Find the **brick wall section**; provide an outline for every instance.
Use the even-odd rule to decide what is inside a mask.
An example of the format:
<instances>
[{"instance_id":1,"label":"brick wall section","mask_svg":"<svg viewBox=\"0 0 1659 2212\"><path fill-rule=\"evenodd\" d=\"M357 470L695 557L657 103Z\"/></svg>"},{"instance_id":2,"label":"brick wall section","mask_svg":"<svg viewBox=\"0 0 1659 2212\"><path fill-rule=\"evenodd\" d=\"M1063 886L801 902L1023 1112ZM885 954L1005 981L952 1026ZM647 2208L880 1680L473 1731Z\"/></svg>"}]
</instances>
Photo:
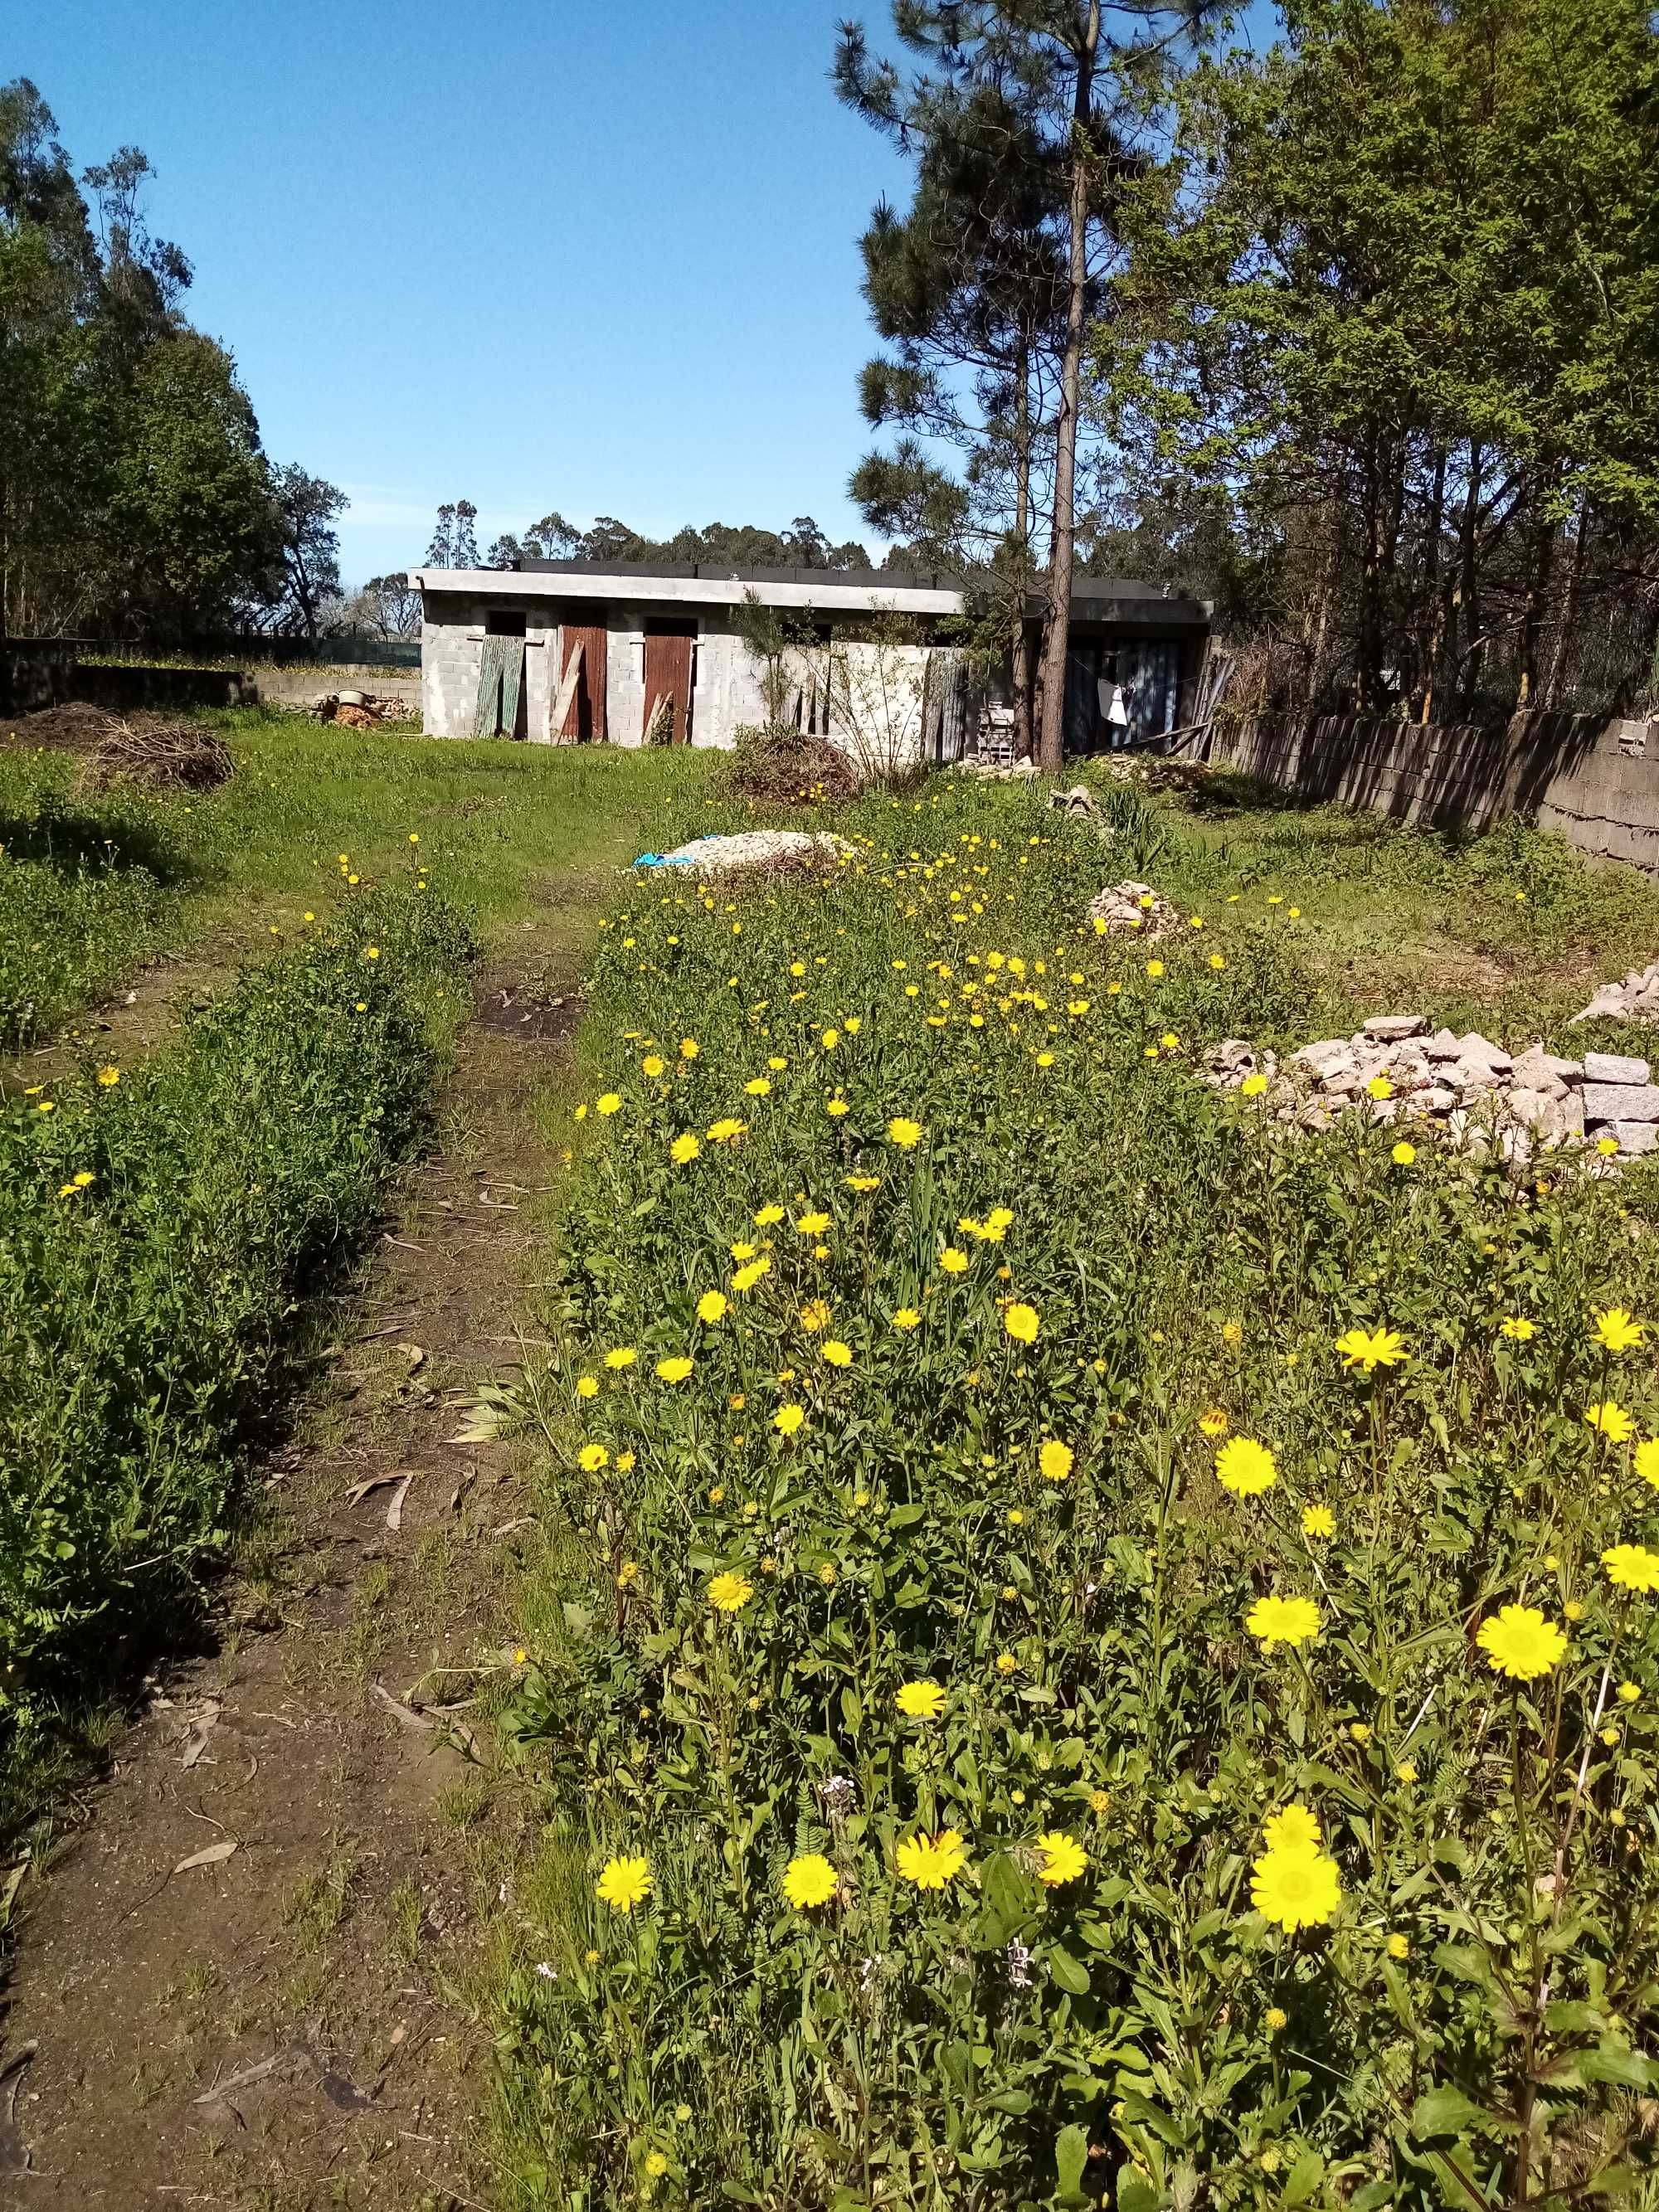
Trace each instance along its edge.
<instances>
[{"instance_id":1,"label":"brick wall section","mask_svg":"<svg viewBox=\"0 0 1659 2212\"><path fill-rule=\"evenodd\" d=\"M1438 828L1480 828L1515 814L1558 833L1589 856L1625 861L1659 878L1659 721L1522 712L1503 727L1407 723L1393 718L1352 716L1258 716L1218 721L1209 735L1205 757L1303 796Z\"/></svg>"}]
</instances>

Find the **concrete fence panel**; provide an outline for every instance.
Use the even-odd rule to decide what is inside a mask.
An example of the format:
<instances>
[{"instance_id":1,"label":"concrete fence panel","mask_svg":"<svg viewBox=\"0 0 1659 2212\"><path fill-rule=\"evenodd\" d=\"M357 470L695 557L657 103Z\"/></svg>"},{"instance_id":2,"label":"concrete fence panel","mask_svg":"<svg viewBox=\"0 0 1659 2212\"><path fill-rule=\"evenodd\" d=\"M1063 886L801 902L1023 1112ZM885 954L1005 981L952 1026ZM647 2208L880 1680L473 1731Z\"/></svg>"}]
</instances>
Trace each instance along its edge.
<instances>
[{"instance_id":1,"label":"concrete fence panel","mask_svg":"<svg viewBox=\"0 0 1659 2212\"><path fill-rule=\"evenodd\" d=\"M1202 757L1315 803L1332 803L1433 828L1481 830L1506 817L1518 817L1559 833L1589 856L1626 861L1659 877L1659 721L1522 712L1502 727L1411 723L1384 716L1290 714L1218 719L1206 735Z\"/></svg>"}]
</instances>

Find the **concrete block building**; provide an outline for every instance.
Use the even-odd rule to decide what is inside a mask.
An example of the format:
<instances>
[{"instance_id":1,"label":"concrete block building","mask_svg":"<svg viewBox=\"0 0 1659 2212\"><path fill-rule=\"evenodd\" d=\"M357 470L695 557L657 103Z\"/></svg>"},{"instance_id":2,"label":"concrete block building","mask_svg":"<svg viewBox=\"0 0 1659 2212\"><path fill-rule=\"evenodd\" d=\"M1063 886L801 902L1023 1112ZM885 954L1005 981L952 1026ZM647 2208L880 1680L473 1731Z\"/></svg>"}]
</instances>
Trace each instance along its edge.
<instances>
[{"instance_id":1,"label":"concrete block building","mask_svg":"<svg viewBox=\"0 0 1659 2212\"><path fill-rule=\"evenodd\" d=\"M507 736L538 743L673 743L729 747L738 727L764 720L763 669L736 626L747 594L787 617L795 642L786 657L786 715L878 767L952 759L997 741L1012 718L1004 686L971 684L955 635L969 600L963 580L947 574L528 561L512 569L417 569L410 574L422 599L422 716L429 736ZM1151 739L1179 726L1201 667L1210 611L1203 603L1132 581L1079 577L1073 597L1066 700L1067 750L1082 752ZM908 617L899 642L888 617Z\"/></svg>"}]
</instances>

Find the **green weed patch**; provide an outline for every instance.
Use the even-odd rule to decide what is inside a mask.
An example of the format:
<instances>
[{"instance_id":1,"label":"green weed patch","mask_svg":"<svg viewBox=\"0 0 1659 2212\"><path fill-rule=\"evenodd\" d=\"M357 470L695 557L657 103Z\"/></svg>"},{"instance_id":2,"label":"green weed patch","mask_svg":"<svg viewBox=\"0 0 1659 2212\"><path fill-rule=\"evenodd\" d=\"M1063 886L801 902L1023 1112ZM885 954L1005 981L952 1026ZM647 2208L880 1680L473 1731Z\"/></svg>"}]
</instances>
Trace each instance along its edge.
<instances>
[{"instance_id":1,"label":"green weed patch","mask_svg":"<svg viewBox=\"0 0 1659 2212\"><path fill-rule=\"evenodd\" d=\"M547 1565L526 1594L522 1680L508 1720L543 1773L548 1838L516 1894L531 1925L503 1994L502 2195L522 2205L1039 2206L1567 2204L1650 2191L1659 1923L1655 1763L1659 1453L1652 1184L1561 1160L1521 1183L1501 1164L1358 1124L1304 1140L1194 1079L1204 1044L1224 1034L1297 1037L1315 1001L1300 923L1215 862L1178 938L1126 947L1081 926L1101 847L1017 791L954 788L921 805L851 810L860 853L823 885L640 881L604 930L561 1229L558 1359L495 1407L550 1439ZM1206 864L1191 848L1169 857L1194 895Z\"/></svg>"},{"instance_id":2,"label":"green weed patch","mask_svg":"<svg viewBox=\"0 0 1659 2212\"><path fill-rule=\"evenodd\" d=\"M34 1042L102 997L155 950L178 902L179 857L156 809L135 798L85 801L70 794L66 763L60 758L32 756L5 759L0 787L0 1047Z\"/></svg>"},{"instance_id":3,"label":"green weed patch","mask_svg":"<svg viewBox=\"0 0 1659 2212\"><path fill-rule=\"evenodd\" d=\"M465 995L471 937L452 908L415 885L346 897L290 951L254 967L169 1049L131 1072L110 1066L14 1098L0 1116L0 1644L7 1718L26 1723L88 1651L183 1607L196 1573L223 1543L244 1425L264 1398L295 1334L297 1303L357 1249L395 1166L416 1142Z\"/></svg>"}]
</instances>

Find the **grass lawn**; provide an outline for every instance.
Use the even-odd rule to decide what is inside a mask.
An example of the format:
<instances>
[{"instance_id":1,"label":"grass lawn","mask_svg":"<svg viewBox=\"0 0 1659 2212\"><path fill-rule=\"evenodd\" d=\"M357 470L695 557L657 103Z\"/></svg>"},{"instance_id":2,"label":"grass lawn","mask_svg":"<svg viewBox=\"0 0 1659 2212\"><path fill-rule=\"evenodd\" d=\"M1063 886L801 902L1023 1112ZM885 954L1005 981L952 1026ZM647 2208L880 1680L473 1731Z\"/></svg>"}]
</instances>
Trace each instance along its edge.
<instances>
[{"instance_id":1,"label":"grass lawn","mask_svg":"<svg viewBox=\"0 0 1659 2212\"><path fill-rule=\"evenodd\" d=\"M275 712L243 710L206 718L229 739L237 768L232 781L212 794L75 794L72 761L59 753L21 753L0 740L0 1044L39 1040L115 990L147 959L187 947L227 970L265 944L272 929L290 936L338 885L342 868L366 881L408 860L412 832L444 889L465 902L487 937L562 902L549 895L553 878L630 859L669 796L699 779L705 763L665 753L451 743L375 732L344 732Z\"/></svg>"},{"instance_id":2,"label":"grass lawn","mask_svg":"<svg viewBox=\"0 0 1659 2212\"><path fill-rule=\"evenodd\" d=\"M480 963L532 942L543 966L585 940L604 868L630 857L669 788L695 789L702 768L662 757L457 745L323 731L280 717L225 717L237 773L209 796L77 798L62 756L0 757L0 813L15 826L0 873L0 966L15 1041L41 1034L126 982L144 959L182 948L203 993L191 1016L127 1050L121 1009L71 1051L20 1060L0 1110L0 1458L30 1478L9 1483L0 1522L0 1717L16 1796L27 1804L33 1746L93 1678L107 1678L160 1623L178 1633L196 1573L225 1550L248 1422L290 1378L310 1295L349 1269L400 1164L422 1146Z\"/></svg>"},{"instance_id":3,"label":"grass lawn","mask_svg":"<svg viewBox=\"0 0 1659 2212\"><path fill-rule=\"evenodd\" d=\"M1659 946L1659 890L1631 869L1589 867L1563 842L1510 823L1486 836L1465 837L1427 832L1331 806L1309 807L1229 773L1218 773L1191 794L1165 801L1172 823L1185 834L1173 849L1182 878L1197 895L1224 881L1248 903L1276 894L1299 908L1306 958L1335 992L1402 1008L1432 997L1435 1012L1461 1033L1472 1025L1520 1043L1547 1030L1565 1045L1561 1026L1588 999L1595 983L1649 962Z\"/></svg>"}]
</instances>

